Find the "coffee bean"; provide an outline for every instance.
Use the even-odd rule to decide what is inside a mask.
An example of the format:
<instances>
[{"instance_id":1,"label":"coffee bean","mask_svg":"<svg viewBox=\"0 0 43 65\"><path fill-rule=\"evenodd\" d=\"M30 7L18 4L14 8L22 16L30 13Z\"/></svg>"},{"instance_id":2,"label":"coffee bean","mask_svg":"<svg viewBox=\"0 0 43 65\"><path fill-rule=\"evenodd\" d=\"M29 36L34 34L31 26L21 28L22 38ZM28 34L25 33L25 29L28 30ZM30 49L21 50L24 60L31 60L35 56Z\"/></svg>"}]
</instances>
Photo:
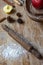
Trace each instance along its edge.
<instances>
[{"instance_id":1,"label":"coffee bean","mask_svg":"<svg viewBox=\"0 0 43 65\"><path fill-rule=\"evenodd\" d=\"M20 18L18 18L17 21L19 24L24 24L24 21Z\"/></svg>"},{"instance_id":2,"label":"coffee bean","mask_svg":"<svg viewBox=\"0 0 43 65\"><path fill-rule=\"evenodd\" d=\"M13 23L17 20L13 19L10 15L9 17L8 15L7 20L9 23Z\"/></svg>"},{"instance_id":3,"label":"coffee bean","mask_svg":"<svg viewBox=\"0 0 43 65\"><path fill-rule=\"evenodd\" d=\"M18 17L22 17L22 14L18 12L17 15Z\"/></svg>"}]
</instances>

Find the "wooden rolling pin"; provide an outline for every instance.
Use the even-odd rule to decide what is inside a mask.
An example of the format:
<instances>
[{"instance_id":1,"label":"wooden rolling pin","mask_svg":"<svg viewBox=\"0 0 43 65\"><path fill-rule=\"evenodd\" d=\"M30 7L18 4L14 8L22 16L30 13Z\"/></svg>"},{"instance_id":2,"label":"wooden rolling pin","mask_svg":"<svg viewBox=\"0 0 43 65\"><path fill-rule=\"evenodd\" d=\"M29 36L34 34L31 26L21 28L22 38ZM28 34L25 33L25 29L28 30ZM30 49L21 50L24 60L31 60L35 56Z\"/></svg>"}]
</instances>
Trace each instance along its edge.
<instances>
[{"instance_id":1,"label":"wooden rolling pin","mask_svg":"<svg viewBox=\"0 0 43 65\"><path fill-rule=\"evenodd\" d=\"M7 26L8 25L3 24L2 27L5 31L7 31L9 35L21 45L29 52L30 52L39 59L43 59L43 57L37 49L33 47L31 43L25 38L23 38L25 37L20 34L16 32Z\"/></svg>"}]
</instances>

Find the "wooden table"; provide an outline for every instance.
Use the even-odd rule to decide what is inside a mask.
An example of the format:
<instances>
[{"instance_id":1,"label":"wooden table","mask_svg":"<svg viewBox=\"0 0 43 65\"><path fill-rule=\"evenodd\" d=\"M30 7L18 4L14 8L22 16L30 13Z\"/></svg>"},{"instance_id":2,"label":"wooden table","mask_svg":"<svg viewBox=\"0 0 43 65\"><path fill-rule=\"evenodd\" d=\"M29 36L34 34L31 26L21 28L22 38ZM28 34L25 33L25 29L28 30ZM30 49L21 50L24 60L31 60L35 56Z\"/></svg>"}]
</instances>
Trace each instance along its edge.
<instances>
[{"instance_id":1,"label":"wooden table","mask_svg":"<svg viewBox=\"0 0 43 65\"><path fill-rule=\"evenodd\" d=\"M36 47L38 47L36 48L40 50L40 53L41 51L43 54L43 51L42 51L41 50L43 50L43 25L42 23L39 23L32 20L27 16L26 11L24 6L20 6L16 5L16 13L15 12L10 14L9 15L4 13L3 10L4 5L7 5L2 1L4 0L0 0L0 12L1 10L0 14L1 16L0 19L3 15L5 17L10 16L11 16L17 20L18 18L16 14L17 12L19 12L23 15L22 18L24 20L25 24L20 24L16 22L14 23L10 23L6 20L1 23L0 24L0 32L5 32L5 33L8 37L7 36L7 40L11 41L12 39L13 42L18 44L18 43L14 41L16 40L14 40L2 29L1 24L5 24L12 28L12 29L16 31L25 37L31 42L32 42L32 44ZM38 59L31 54L29 52L29 55L27 51L25 56L26 57L22 59L22 61L23 65L43 65L43 61L38 60ZM17 65L18 62L18 64L19 65L20 65L20 62L19 62L14 61L16 62L11 64L14 65L12 64ZM4 45L2 44L0 43L0 45ZM22 48L22 47L21 46L21 48ZM24 49L23 48L23 50L24 50ZM24 62L24 63L23 64L23 62ZM2 14L2 15L1 15L1 14Z\"/></svg>"}]
</instances>

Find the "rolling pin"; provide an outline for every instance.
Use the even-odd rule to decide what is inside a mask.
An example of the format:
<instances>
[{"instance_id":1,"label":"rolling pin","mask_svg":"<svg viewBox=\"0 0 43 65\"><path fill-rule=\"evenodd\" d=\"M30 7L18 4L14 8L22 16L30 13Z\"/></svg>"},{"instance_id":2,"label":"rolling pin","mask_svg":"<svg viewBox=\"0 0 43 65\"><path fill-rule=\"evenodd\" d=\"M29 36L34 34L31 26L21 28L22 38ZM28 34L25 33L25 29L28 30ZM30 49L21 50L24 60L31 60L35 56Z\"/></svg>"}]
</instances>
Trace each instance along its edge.
<instances>
[{"instance_id":1,"label":"rolling pin","mask_svg":"<svg viewBox=\"0 0 43 65\"><path fill-rule=\"evenodd\" d=\"M43 57L42 55L30 42L25 38L23 38L25 37L15 31L8 27L7 25L3 24L2 27L5 31L7 31L10 36L15 40L24 48L29 52L33 54L33 55L39 59L41 59L42 61Z\"/></svg>"}]
</instances>

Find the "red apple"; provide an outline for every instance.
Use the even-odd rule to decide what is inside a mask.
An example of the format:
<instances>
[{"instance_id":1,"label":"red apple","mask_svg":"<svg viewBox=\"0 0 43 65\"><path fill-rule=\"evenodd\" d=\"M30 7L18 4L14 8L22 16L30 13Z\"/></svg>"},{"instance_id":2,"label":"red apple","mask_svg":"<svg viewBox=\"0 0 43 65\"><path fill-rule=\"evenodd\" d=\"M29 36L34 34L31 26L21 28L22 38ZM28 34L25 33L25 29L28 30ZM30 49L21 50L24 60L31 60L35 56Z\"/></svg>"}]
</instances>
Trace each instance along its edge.
<instances>
[{"instance_id":1,"label":"red apple","mask_svg":"<svg viewBox=\"0 0 43 65\"><path fill-rule=\"evenodd\" d=\"M35 8L39 9L43 7L43 0L32 0L32 4Z\"/></svg>"}]
</instances>

